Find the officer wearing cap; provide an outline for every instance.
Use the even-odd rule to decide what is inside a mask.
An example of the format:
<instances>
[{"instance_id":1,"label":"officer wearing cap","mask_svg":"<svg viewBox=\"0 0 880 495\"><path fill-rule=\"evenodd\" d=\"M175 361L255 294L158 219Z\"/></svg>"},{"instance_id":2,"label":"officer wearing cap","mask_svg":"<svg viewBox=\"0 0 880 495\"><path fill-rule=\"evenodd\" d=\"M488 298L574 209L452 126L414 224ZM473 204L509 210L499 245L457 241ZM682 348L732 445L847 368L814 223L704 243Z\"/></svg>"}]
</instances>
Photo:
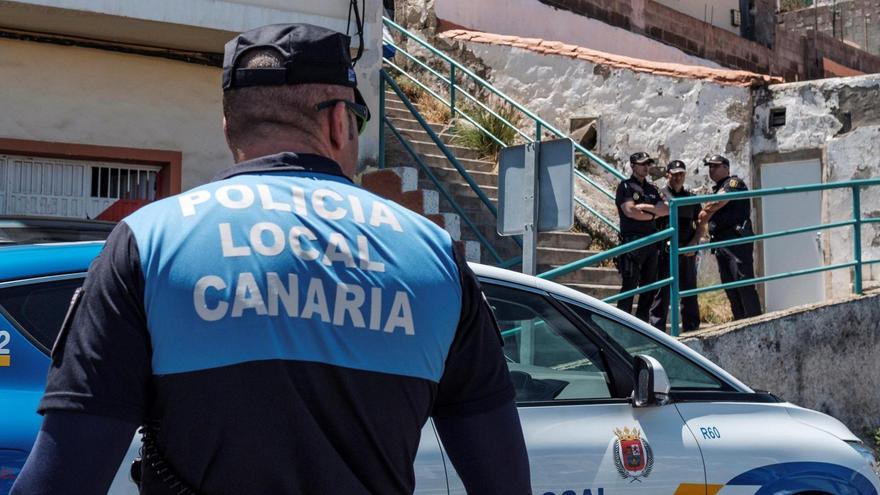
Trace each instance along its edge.
<instances>
[{"instance_id":1,"label":"officer wearing cap","mask_svg":"<svg viewBox=\"0 0 880 495\"><path fill-rule=\"evenodd\" d=\"M721 200L705 205L699 215L699 222L703 231L707 228L713 242L735 239L754 235L751 222L750 202L747 198L733 201ZM725 283L754 278L753 255L753 242L715 249L721 281ZM743 180L735 175L730 175L730 164L728 159L721 155L714 155L704 160L704 165L708 166L710 179L715 182L713 193L720 194L749 190ZM735 320L756 316L762 313L759 299L754 285L740 287L725 290Z\"/></svg>"},{"instance_id":2,"label":"officer wearing cap","mask_svg":"<svg viewBox=\"0 0 880 495\"><path fill-rule=\"evenodd\" d=\"M53 352L46 392L38 408L45 422L12 492L16 494L105 493L138 425L144 425L143 460L131 470L143 494L413 493L413 463L423 427L431 416L468 493L529 493L529 466L497 326L476 279L443 230L421 216L359 188L350 181L357 164L358 132L370 117L356 85L347 36L307 24L269 25L241 34L226 45L223 73L225 131L236 165L219 173L213 182L143 207L116 226L73 301Z\"/></svg>"},{"instance_id":3,"label":"officer wearing cap","mask_svg":"<svg viewBox=\"0 0 880 495\"><path fill-rule=\"evenodd\" d=\"M667 163L666 170L667 185L659 191L665 202L675 198L693 196L692 192L685 187L686 171L686 164L678 159ZM697 219L701 206L697 205L678 206L679 247L698 245L700 239L697 233ZM658 290L650 311L650 324L665 332L670 299L670 294L668 286ZM692 252L679 256L679 282L680 290L696 289L697 271L695 253ZM699 329L700 317L697 296L681 298L681 307L682 327L684 332ZM670 253L668 244L661 245L658 265L658 280L669 278L670 261L669 257ZM668 216L656 220L658 230L668 229L669 221Z\"/></svg>"},{"instance_id":4,"label":"officer wearing cap","mask_svg":"<svg viewBox=\"0 0 880 495\"><path fill-rule=\"evenodd\" d=\"M625 244L657 232L655 218L668 214L668 209L662 200L659 191L647 179L649 167L656 162L645 152L636 152L629 157L632 173L630 178L623 181L617 186L615 202L617 206L620 222L620 243ZM657 278L659 243L654 243L624 254L615 260L622 279L621 293L655 282ZM649 310L654 298L654 291L648 291L640 294L636 316L646 322L649 318ZM628 313L632 311L633 297L618 300L617 307Z\"/></svg>"}]
</instances>

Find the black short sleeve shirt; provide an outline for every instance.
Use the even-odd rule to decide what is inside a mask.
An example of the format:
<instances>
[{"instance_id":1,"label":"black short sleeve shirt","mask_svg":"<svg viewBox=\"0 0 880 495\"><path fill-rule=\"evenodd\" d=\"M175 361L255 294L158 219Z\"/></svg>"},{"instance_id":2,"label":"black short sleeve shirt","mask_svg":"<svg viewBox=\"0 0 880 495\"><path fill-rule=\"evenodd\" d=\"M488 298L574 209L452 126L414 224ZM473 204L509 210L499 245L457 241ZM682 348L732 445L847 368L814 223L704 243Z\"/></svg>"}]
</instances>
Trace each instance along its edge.
<instances>
[{"instance_id":1,"label":"black short sleeve shirt","mask_svg":"<svg viewBox=\"0 0 880 495\"><path fill-rule=\"evenodd\" d=\"M335 163L321 157L284 153L241 164L215 182L144 207L118 225L90 269L77 306L54 351L46 391L38 411L67 410L110 416L134 422L157 421L159 448L186 483L203 493L411 493L414 488L413 464L423 427L430 415L463 416L491 410L513 400L514 393L501 348L499 332L473 272L454 252L448 234L426 219L350 184ZM162 480L146 477L147 487Z\"/></svg>"},{"instance_id":2,"label":"black short sleeve shirt","mask_svg":"<svg viewBox=\"0 0 880 495\"><path fill-rule=\"evenodd\" d=\"M632 219L625 215L622 208L622 204L628 201L633 201L634 204L647 204L654 205L662 201L660 194L656 187L648 181L640 182L635 177L631 177L621 182L617 187L615 201L618 211L620 221L621 235L626 236L636 235L643 236L656 232L657 228L654 220L650 220L644 221Z\"/></svg>"},{"instance_id":3,"label":"black short sleeve shirt","mask_svg":"<svg viewBox=\"0 0 880 495\"><path fill-rule=\"evenodd\" d=\"M712 227L711 232L713 236L721 235L724 236L739 225L742 225L750 220L750 203L748 199L742 199L728 202L725 206L718 210L712 217ZM747 191L748 188L742 179L734 175L717 182L713 189L715 193L727 193L743 191Z\"/></svg>"}]
</instances>

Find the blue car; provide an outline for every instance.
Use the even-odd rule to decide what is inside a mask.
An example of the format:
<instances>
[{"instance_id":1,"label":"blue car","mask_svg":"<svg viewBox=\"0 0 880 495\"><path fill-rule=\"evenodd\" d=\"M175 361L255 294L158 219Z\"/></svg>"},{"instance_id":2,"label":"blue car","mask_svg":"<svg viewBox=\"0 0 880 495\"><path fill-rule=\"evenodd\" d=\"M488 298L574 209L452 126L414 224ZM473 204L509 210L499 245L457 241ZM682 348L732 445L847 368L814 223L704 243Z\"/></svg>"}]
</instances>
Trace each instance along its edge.
<instances>
[{"instance_id":1,"label":"blue car","mask_svg":"<svg viewBox=\"0 0 880 495\"><path fill-rule=\"evenodd\" d=\"M533 492L546 495L657 494L704 494L877 495L880 490L880 465L872 452L840 422L826 415L795 406L771 394L754 390L681 343L615 308L561 285L505 270L472 264L499 323L531 463ZM51 349L75 289L81 285L90 262L101 251L102 241L0 247L0 495L8 493L32 446L42 420L35 412L43 391ZM430 420L423 430L415 466L416 494L464 494L464 487L452 468ZM110 490L112 494L137 494L136 486L128 479L129 466L141 443L136 436Z\"/></svg>"}]
</instances>

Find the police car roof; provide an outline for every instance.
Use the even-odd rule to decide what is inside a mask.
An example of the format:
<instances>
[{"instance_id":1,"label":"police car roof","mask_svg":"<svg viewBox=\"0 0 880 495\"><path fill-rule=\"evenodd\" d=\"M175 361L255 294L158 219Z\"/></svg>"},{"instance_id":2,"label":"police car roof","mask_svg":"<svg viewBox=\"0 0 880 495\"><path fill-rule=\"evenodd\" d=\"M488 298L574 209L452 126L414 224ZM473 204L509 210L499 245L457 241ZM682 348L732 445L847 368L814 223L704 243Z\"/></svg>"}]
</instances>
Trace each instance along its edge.
<instances>
[{"instance_id":1,"label":"police car roof","mask_svg":"<svg viewBox=\"0 0 880 495\"><path fill-rule=\"evenodd\" d=\"M103 246L104 241L87 241L81 242L43 244L30 244L6 246L0 247L0 281L4 281L60 274L83 272L87 270L91 262L98 254Z\"/></svg>"}]
</instances>

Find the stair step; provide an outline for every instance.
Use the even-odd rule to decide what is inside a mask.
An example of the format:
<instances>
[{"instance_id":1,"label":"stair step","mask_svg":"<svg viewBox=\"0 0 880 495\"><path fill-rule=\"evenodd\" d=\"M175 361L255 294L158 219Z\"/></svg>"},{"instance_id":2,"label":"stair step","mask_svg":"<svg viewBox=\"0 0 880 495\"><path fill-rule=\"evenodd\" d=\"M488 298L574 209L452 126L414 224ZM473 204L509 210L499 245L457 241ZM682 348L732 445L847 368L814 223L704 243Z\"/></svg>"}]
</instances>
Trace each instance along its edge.
<instances>
[{"instance_id":1,"label":"stair step","mask_svg":"<svg viewBox=\"0 0 880 495\"><path fill-rule=\"evenodd\" d=\"M465 179L458 169L451 166L445 167L431 167L431 171L440 181L453 183L451 182L466 183ZM497 187L497 177L494 173L469 170L468 174L478 185L482 186Z\"/></svg>"},{"instance_id":2,"label":"stair step","mask_svg":"<svg viewBox=\"0 0 880 495\"><path fill-rule=\"evenodd\" d=\"M462 178L457 182L443 181L444 188L455 198L457 203L459 199L474 198L478 198L476 193L469 184L465 183ZM497 187L480 185L480 190L491 200L495 202L498 192ZM436 189L433 182L426 178L419 178L419 187L427 189Z\"/></svg>"},{"instance_id":3,"label":"stair step","mask_svg":"<svg viewBox=\"0 0 880 495\"><path fill-rule=\"evenodd\" d=\"M447 143L446 148L458 158L481 160L483 157L479 151L465 147ZM438 155L442 154L438 146L430 138L428 141L410 140L410 143L416 151L420 153Z\"/></svg>"},{"instance_id":4,"label":"stair step","mask_svg":"<svg viewBox=\"0 0 880 495\"><path fill-rule=\"evenodd\" d=\"M469 159L456 157L460 165L462 165L467 171L482 172L486 173L495 172L495 163L490 161ZM436 154L424 154L423 158L426 164L442 168L447 168L452 166L446 156L439 152Z\"/></svg>"},{"instance_id":5,"label":"stair step","mask_svg":"<svg viewBox=\"0 0 880 495\"><path fill-rule=\"evenodd\" d=\"M559 283L567 285L574 284L584 284L605 285L619 289L621 282L620 276L616 269L603 267L587 267L554 278L553 281ZM548 271L560 265L556 265L539 263L538 271L543 272Z\"/></svg>"},{"instance_id":6,"label":"stair step","mask_svg":"<svg viewBox=\"0 0 880 495\"><path fill-rule=\"evenodd\" d=\"M428 141L433 142L430 137L424 129L421 124L410 115L409 118L394 118L390 119L395 128L402 133L412 134L416 134L420 133L424 134L424 139L419 139L422 141ZM431 129L442 137L447 136L451 139L450 135L443 133L447 128L446 124L428 122Z\"/></svg>"},{"instance_id":7,"label":"stair step","mask_svg":"<svg viewBox=\"0 0 880 495\"><path fill-rule=\"evenodd\" d=\"M594 254L596 252L586 250L584 245L581 249L558 248L552 247L544 247L539 245L537 252L539 262L550 265L562 265L577 261Z\"/></svg>"},{"instance_id":8,"label":"stair step","mask_svg":"<svg viewBox=\"0 0 880 495\"><path fill-rule=\"evenodd\" d=\"M539 234L538 243L539 248L544 247L549 248L583 250L590 246L592 238L589 234L572 232L548 232Z\"/></svg>"}]
</instances>

